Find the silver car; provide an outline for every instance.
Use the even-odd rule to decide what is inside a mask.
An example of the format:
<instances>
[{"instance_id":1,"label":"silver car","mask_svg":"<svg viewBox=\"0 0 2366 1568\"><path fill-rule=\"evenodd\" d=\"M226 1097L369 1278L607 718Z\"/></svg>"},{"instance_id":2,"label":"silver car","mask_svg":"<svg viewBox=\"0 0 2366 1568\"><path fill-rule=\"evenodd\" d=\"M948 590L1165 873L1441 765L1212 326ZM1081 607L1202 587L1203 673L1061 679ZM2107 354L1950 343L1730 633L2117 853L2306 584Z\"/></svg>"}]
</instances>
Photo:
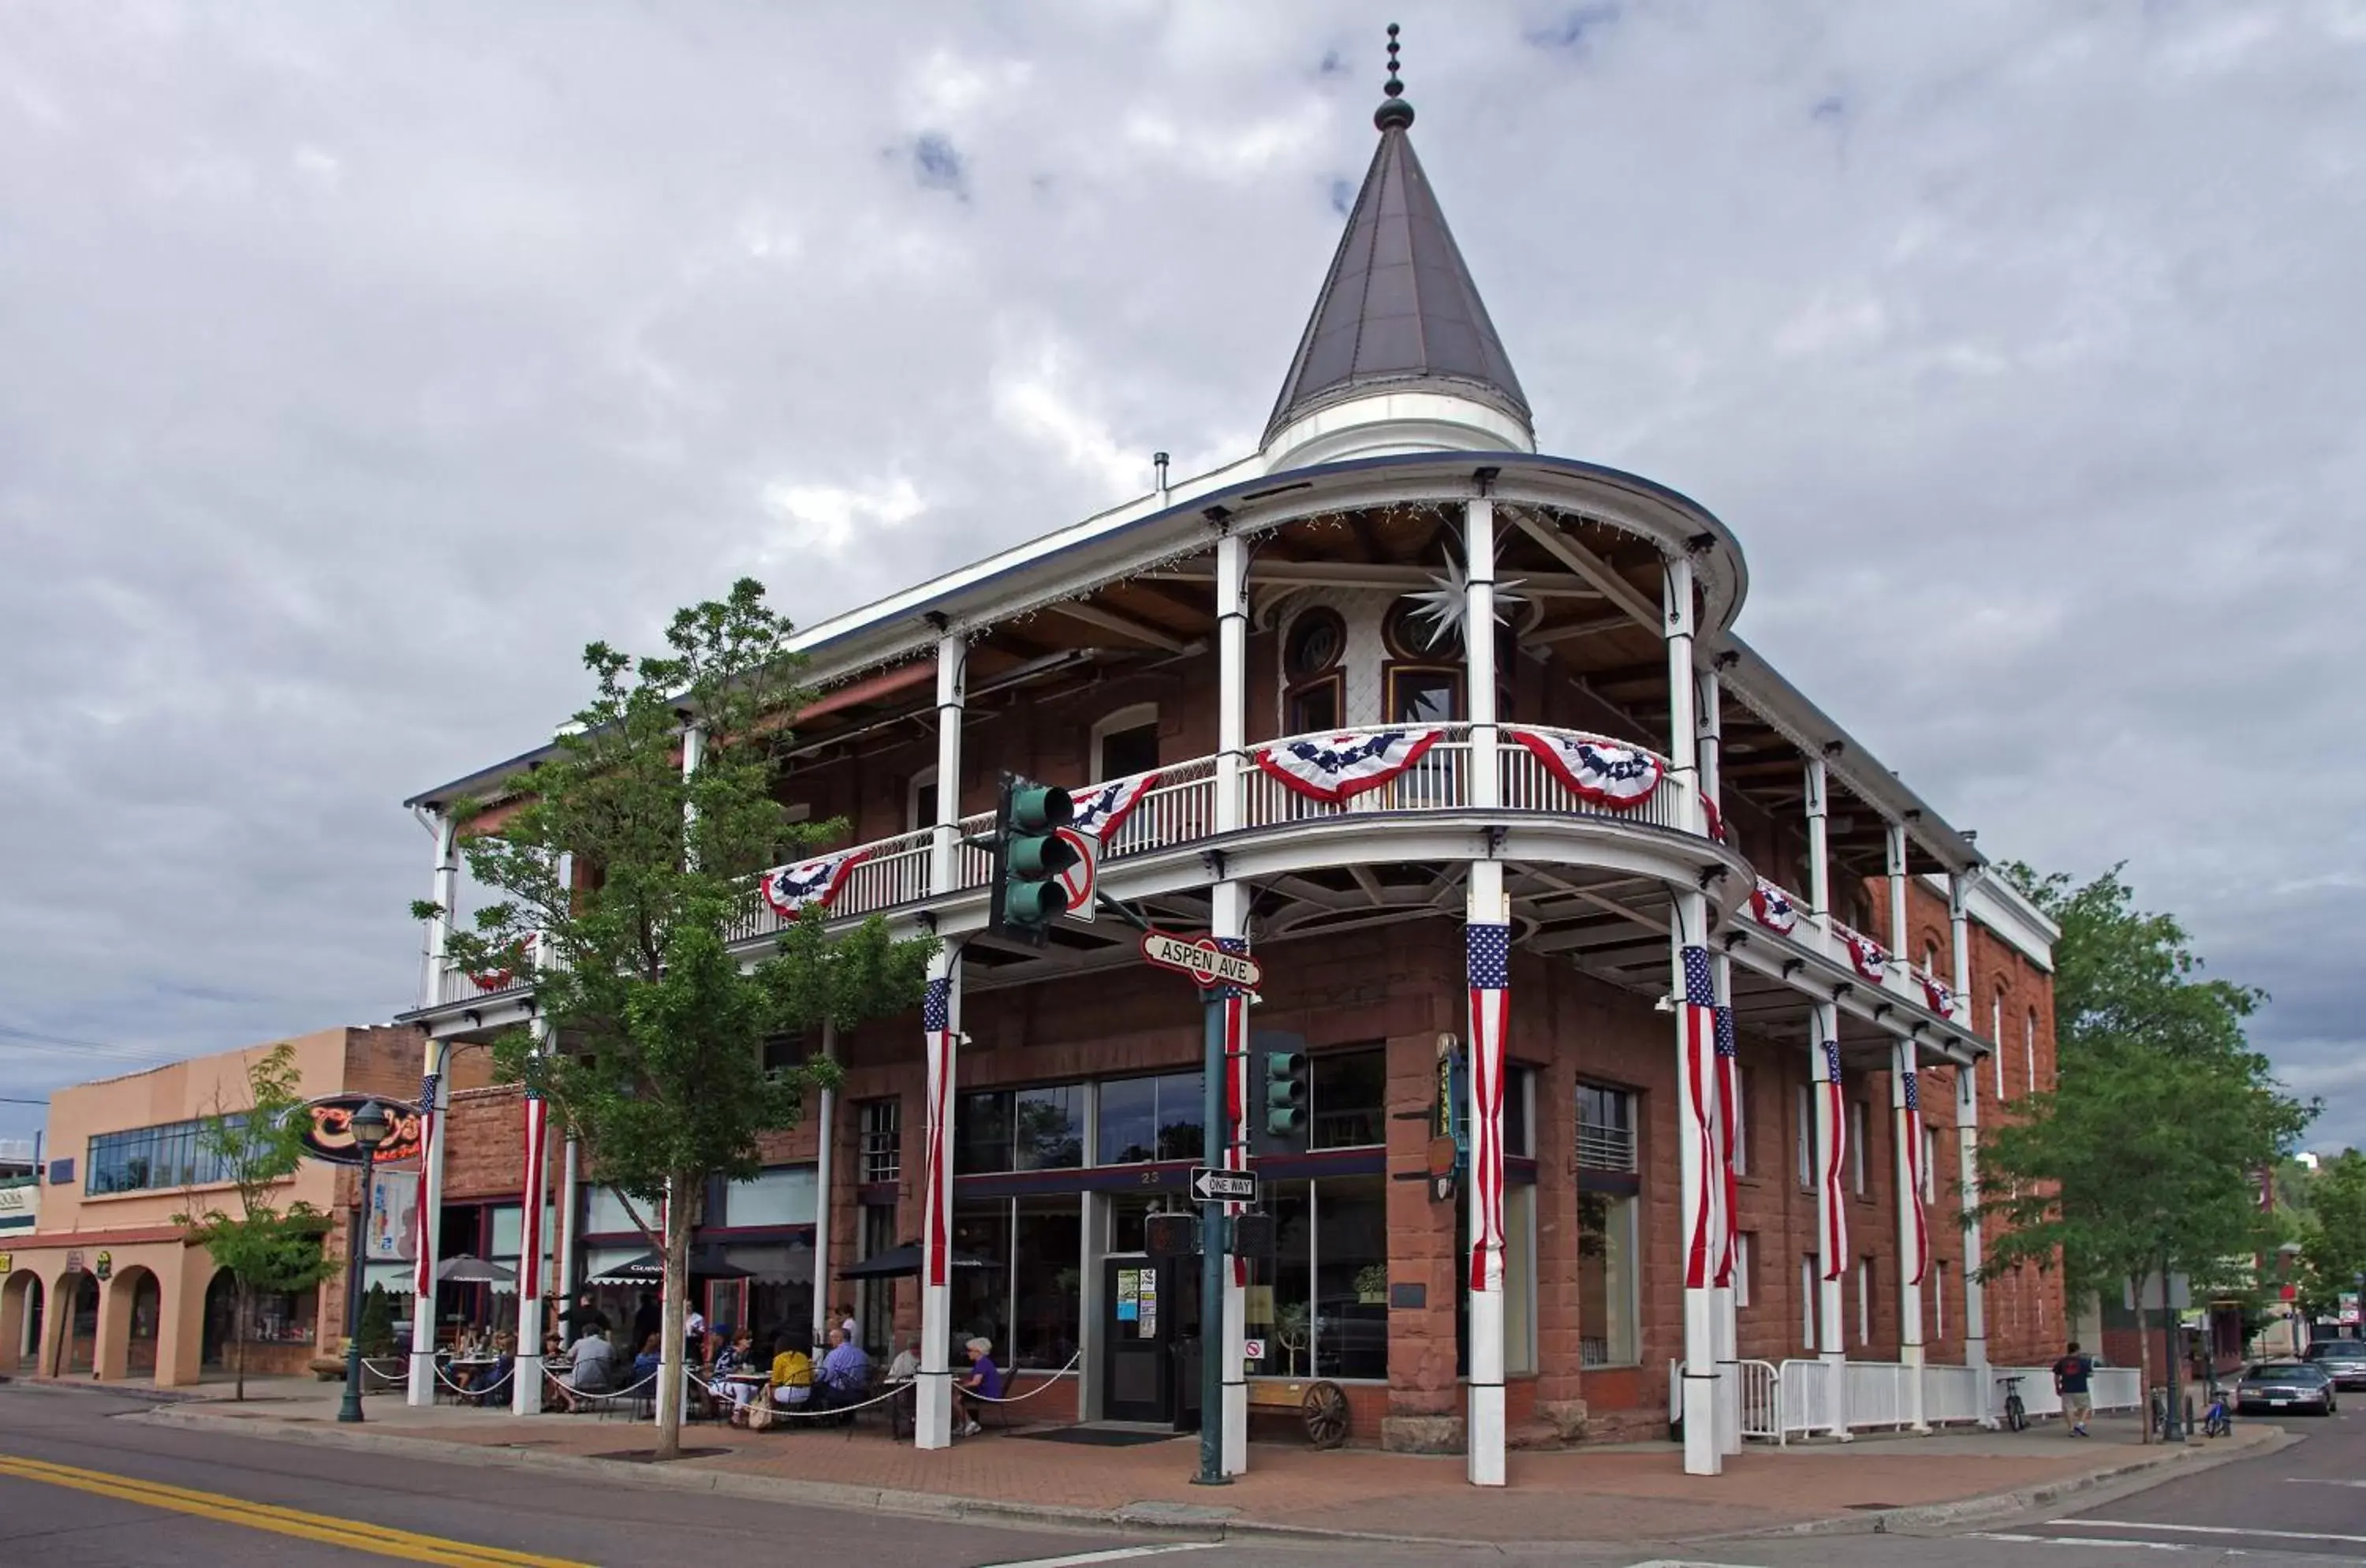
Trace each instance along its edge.
<instances>
[{"instance_id":1,"label":"silver car","mask_svg":"<svg viewBox=\"0 0 2366 1568\"><path fill-rule=\"evenodd\" d=\"M2236 1387L2237 1408L2242 1414L2309 1413L2329 1416L2337 1412L2336 1393L2332 1378L2320 1366L2300 1361L2263 1363L2247 1370Z\"/></svg>"}]
</instances>

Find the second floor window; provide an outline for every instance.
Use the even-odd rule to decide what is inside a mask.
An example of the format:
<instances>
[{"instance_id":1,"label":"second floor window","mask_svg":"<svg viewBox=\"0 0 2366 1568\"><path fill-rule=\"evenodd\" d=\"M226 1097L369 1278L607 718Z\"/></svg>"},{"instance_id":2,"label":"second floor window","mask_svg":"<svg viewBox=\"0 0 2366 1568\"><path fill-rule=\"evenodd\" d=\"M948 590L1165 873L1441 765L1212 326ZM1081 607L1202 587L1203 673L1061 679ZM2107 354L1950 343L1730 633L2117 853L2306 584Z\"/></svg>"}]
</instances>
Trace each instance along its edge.
<instances>
[{"instance_id":1,"label":"second floor window","mask_svg":"<svg viewBox=\"0 0 2366 1568\"><path fill-rule=\"evenodd\" d=\"M91 1136L84 1177L86 1194L100 1195L228 1181L232 1176L226 1163L202 1146L203 1122L197 1119ZM233 1116L226 1120L238 1123L243 1118Z\"/></svg>"},{"instance_id":2,"label":"second floor window","mask_svg":"<svg viewBox=\"0 0 2366 1568\"><path fill-rule=\"evenodd\" d=\"M887 1098L864 1101L859 1106L859 1181L864 1184L900 1182L900 1099Z\"/></svg>"},{"instance_id":3,"label":"second floor window","mask_svg":"<svg viewBox=\"0 0 2366 1568\"><path fill-rule=\"evenodd\" d=\"M1868 1195L1867 1178L1868 1110L1865 1102L1860 1100L1849 1101L1850 1132L1849 1151L1853 1193L1861 1198Z\"/></svg>"},{"instance_id":4,"label":"second floor window","mask_svg":"<svg viewBox=\"0 0 2366 1568\"><path fill-rule=\"evenodd\" d=\"M992 1090L963 1095L955 1111L955 1172L959 1175L1078 1168L1083 1164L1084 1085L1066 1084L1012 1090Z\"/></svg>"},{"instance_id":5,"label":"second floor window","mask_svg":"<svg viewBox=\"0 0 2366 1568\"><path fill-rule=\"evenodd\" d=\"M1386 1066L1383 1048L1315 1052L1308 1060L1310 1148L1320 1149L1380 1145L1385 1141L1384 1122Z\"/></svg>"},{"instance_id":6,"label":"second floor window","mask_svg":"<svg viewBox=\"0 0 2366 1568\"><path fill-rule=\"evenodd\" d=\"M1581 1083L1577 1087L1576 1156L1580 1168L1631 1173L1637 1169L1634 1097L1629 1091Z\"/></svg>"}]
</instances>

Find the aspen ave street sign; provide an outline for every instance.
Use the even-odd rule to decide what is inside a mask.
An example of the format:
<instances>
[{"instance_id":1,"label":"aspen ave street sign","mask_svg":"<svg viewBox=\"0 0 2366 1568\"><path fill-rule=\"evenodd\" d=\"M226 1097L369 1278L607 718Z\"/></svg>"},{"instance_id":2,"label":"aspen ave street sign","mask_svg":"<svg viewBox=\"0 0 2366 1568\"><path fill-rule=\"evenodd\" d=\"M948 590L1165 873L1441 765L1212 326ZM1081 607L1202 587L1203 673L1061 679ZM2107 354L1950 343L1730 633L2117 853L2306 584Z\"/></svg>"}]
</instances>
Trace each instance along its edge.
<instances>
[{"instance_id":1,"label":"aspen ave street sign","mask_svg":"<svg viewBox=\"0 0 2366 1568\"><path fill-rule=\"evenodd\" d=\"M1248 955L1221 952L1212 937L1188 939L1159 932L1147 932L1141 938L1141 953L1149 963L1190 976L1202 988L1225 984L1245 990L1256 990L1262 977L1261 967Z\"/></svg>"},{"instance_id":2,"label":"aspen ave street sign","mask_svg":"<svg viewBox=\"0 0 2366 1568\"><path fill-rule=\"evenodd\" d=\"M1190 1170L1189 1190L1195 1198L1202 1201L1256 1202L1257 1195L1257 1178L1254 1172L1195 1166Z\"/></svg>"}]
</instances>

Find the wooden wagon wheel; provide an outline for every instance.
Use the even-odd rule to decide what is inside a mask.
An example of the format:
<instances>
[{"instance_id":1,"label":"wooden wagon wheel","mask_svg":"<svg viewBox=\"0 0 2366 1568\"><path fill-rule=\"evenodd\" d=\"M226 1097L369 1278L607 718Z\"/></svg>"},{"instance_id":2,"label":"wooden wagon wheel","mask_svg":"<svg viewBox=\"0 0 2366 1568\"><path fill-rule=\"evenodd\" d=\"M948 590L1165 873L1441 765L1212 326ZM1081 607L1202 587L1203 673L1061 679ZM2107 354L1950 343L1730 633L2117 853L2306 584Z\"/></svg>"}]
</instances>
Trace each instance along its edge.
<instances>
[{"instance_id":1,"label":"wooden wagon wheel","mask_svg":"<svg viewBox=\"0 0 2366 1568\"><path fill-rule=\"evenodd\" d=\"M1307 1389L1302 1401L1302 1410L1310 1441L1316 1449L1333 1449L1343 1443L1347 1434L1349 1412L1345 1392L1335 1382L1324 1381L1312 1383Z\"/></svg>"}]
</instances>

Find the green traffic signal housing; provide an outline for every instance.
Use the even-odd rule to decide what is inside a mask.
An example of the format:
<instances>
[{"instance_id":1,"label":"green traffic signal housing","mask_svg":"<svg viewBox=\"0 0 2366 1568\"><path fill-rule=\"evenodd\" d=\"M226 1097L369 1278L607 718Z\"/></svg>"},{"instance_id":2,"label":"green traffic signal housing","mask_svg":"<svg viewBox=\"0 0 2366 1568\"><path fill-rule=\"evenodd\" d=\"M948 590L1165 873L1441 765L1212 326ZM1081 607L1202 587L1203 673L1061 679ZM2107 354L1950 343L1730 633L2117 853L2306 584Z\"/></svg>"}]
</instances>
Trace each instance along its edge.
<instances>
[{"instance_id":1,"label":"green traffic signal housing","mask_svg":"<svg viewBox=\"0 0 2366 1568\"><path fill-rule=\"evenodd\" d=\"M1007 773L1002 780L991 847L993 861L990 881L990 927L1000 934L1039 947L1044 943L1046 928L1067 909L1067 892L1058 878L1079 862L1078 852L1058 832L1074 819L1074 804L1066 789Z\"/></svg>"},{"instance_id":2,"label":"green traffic signal housing","mask_svg":"<svg viewBox=\"0 0 2366 1568\"><path fill-rule=\"evenodd\" d=\"M1271 1137L1295 1146L1301 1142L1306 1128L1308 1098L1307 1058L1302 1052L1276 1050L1266 1053L1266 1130Z\"/></svg>"}]
</instances>

